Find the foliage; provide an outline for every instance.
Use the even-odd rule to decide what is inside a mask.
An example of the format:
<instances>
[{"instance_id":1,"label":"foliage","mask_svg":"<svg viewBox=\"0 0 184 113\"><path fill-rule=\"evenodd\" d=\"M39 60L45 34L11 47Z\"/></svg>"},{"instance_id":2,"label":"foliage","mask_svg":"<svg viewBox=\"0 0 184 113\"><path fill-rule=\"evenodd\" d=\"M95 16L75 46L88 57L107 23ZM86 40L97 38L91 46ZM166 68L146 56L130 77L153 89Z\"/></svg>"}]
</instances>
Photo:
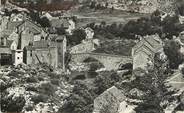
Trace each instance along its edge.
<instances>
[{"instance_id":1,"label":"foliage","mask_svg":"<svg viewBox=\"0 0 184 113\"><path fill-rule=\"evenodd\" d=\"M41 18L38 12L30 11L30 14L29 14L32 20L36 22L42 26L42 27L47 28L45 27L50 27L51 25L51 24L48 18L46 17Z\"/></svg>"},{"instance_id":2,"label":"foliage","mask_svg":"<svg viewBox=\"0 0 184 113\"><path fill-rule=\"evenodd\" d=\"M183 62L184 58L183 60L184 57L183 54L180 53L180 50L181 46L178 42L171 40L172 41L168 41L165 43L164 50L164 51L167 56L169 60L169 64L172 69L177 69L179 65Z\"/></svg>"},{"instance_id":3,"label":"foliage","mask_svg":"<svg viewBox=\"0 0 184 113\"><path fill-rule=\"evenodd\" d=\"M136 78L128 85L131 85L130 88L131 89L135 88L139 90L144 92L145 95L140 97L136 97L137 98L136 99L141 100L143 101L141 103L137 103L138 105L139 106L135 108L136 112L141 113L164 113L163 108L164 110L166 106L167 108L167 103L165 104L163 104L163 102L171 100L174 100L174 97L171 95L175 92L171 91L169 91L167 86L165 84L165 80L168 78L169 74L165 72L167 72L167 68L165 68L165 65L162 61L161 63L159 58L155 58L155 66L153 69L149 70L148 69L148 73L144 72L144 73L140 75L136 75ZM132 98L131 93L130 95L129 93L127 97ZM135 97L134 98L132 99L135 99Z\"/></svg>"},{"instance_id":4,"label":"foliage","mask_svg":"<svg viewBox=\"0 0 184 113\"><path fill-rule=\"evenodd\" d=\"M39 64L41 65L30 66L32 67L26 66L22 66L15 68L11 68L12 71L11 71L7 74L0 76L0 81L2 85L1 90L1 99L0 104L2 105L0 109L4 112L21 112L31 110L31 111L37 109L36 107L40 102L47 103L55 103L50 105L51 109L55 106L59 107L63 101L64 98L69 96L69 94L72 88L70 84L65 81L65 79L63 75L59 74L57 74L50 69L48 65L47 67L46 64ZM31 102L32 104L29 103ZM55 112L57 111L52 111Z\"/></svg>"},{"instance_id":5,"label":"foliage","mask_svg":"<svg viewBox=\"0 0 184 113\"><path fill-rule=\"evenodd\" d=\"M179 26L181 26L179 22L179 19L177 15L176 15L172 17L171 16L167 16L163 21L162 23L162 27L163 31L162 32L164 33L165 37L170 39L174 36L178 36L179 34L182 30L183 29Z\"/></svg>"},{"instance_id":6,"label":"foliage","mask_svg":"<svg viewBox=\"0 0 184 113\"><path fill-rule=\"evenodd\" d=\"M4 112L21 112L25 104L25 100L23 96L13 98L12 96L3 95L4 94L6 93L0 93L2 94L1 96L5 98L1 98L1 103L0 101L1 105L1 110Z\"/></svg>"},{"instance_id":7,"label":"foliage","mask_svg":"<svg viewBox=\"0 0 184 113\"><path fill-rule=\"evenodd\" d=\"M91 23L87 25L87 26L92 28L95 32L95 36L96 38L99 34L102 37L109 39L114 39L118 37L122 38L122 39L126 38L127 39L137 39L137 35L143 36L147 35L158 34L164 39L166 38L170 39L174 36L178 36L179 34L183 29L183 28L182 24L179 23L179 19L177 15L172 16L168 16L164 19L160 17L162 17L162 13L160 11L156 10L156 11L151 14L151 15L146 17L142 17L136 20L131 20L127 23L125 25L121 24L113 23L110 25L104 24L104 22L101 22L100 25L96 25L95 23Z\"/></svg>"},{"instance_id":8,"label":"foliage","mask_svg":"<svg viewBox=\"0 0 184 113\"><path fill-rule=\"evenodd\" d=\"M102 93L107 89L111 87L116 84L116 83L121 81L121 79L120 75L119 75L115 72L103 72L98 75L100 76L97 76L94 83L95 83L96 87L98 87L97 92L97 94L101 94Z\"/></svg>"},{"instance_id":9,"label":"foliage","mask_svg":"<svg viewBox=\"0 0 184 113\"><path fill-rule=\"evenodd\" d=\"M72 35L71 36L67 36L69 37L67 38L70 45L76 45L82 43L80 42L86 38L86 34L84 30L80 29L75 29L77 30L74 30Z\"/></svg>"},{"instance_id":10,"label":"foliage","mask_svg":"<svg viewBox=\"0 0 184 113\"><path fill-rule=\"evenodd\" d=\"M104 41L94 52L101 53L112 54L116 55L131 56L131 51L133 46L135 46L135 42L131 40L125 41L124 40L122 41L116 42L118 41L110 40L106 40L108 41Z\"/></svg>"},{"instance_id":11,"label":"foliage","mask_svg":"<svg viewBox=\"0 0 184 113\"><path fill-rule=\"evenodd\" d=\"M46 28L47 27L51 27L51 24L48 18L46 17L42 17L44 18L39 18L41 19L37 22L43 27Z\"/></svg>"},{"instance_id":12,"label":"foliage","mask_svg":"<svg viewBox=\"0 0 184 113\"><path fill-rule=\"evenodd\" d=\"M75 82L75 87L74 85L73 91L69 98L67 98L67 103L65 103L65 105L61 108L59 112L72 113L91 113L93 109L93 101L97 95L93 92L95 92L94 90L96 89L91 88L83 82L82 81L79 81Z\"/></svg>"},{"instance_id":13,"label":"foliage","mask_svg":"<svg viewBox=\"0 0 184 113\"><path fill-rule=\"evenodd\" d=\"M66 103L64 105L59 111L59 112L68 113L91 113L93 109L93 102L96 97L102 93L107 89L111 87L117 83L117 82L121 81L121 77L115 72L103 72L101 73L93 79L91 79L84 81L78 81L74 82L74 88L69 98L66 99Z\"/></svg>"}]
</instances>

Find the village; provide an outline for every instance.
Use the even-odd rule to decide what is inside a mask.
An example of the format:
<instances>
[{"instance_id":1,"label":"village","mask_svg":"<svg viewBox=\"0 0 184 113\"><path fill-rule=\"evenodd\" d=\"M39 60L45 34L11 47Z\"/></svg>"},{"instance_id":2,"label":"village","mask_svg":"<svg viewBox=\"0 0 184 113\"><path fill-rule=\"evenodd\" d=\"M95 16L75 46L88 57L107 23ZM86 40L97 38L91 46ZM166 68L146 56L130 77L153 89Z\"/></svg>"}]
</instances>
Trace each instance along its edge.
<instances>
[{"instance_id":1,"label":"village","mask_svg":"<svg viewBox=\"0 0 184 113\"><path fill-rule=\"evenodd\" d=\"M35 113L48 112L65 113L184 113L184 15L182 16L180 9L173 8L173 1L151 0L141 0L137 2L122 0L118 1L114 0L106 2L102 1L91 1L89 4L83 0L72 2L72 0L66 0L62 1L64 7L57 5L53 8L51 0L47 0L47 7L43 7L39 4L41 8L35 6L29 7L28 0L22 4L13 0L0 0L0 83L2 86L1 91L2 93L0 105L1 105L0 113L12 112ZM81 10L89 10L90 13L85 15ZM117 13L124 13L115 17L111 16ZM110 21L99 21L105 18ZM89 16L91 12L97 15ZM115 18L121 19L116 22ZM161 5L167 2L166 6ZM37 2L32 2L30 3L37 4ZM112 15L108 17L103 15ZM12 104L17 102L17 105Z\"/></svg>"}]
</instances>

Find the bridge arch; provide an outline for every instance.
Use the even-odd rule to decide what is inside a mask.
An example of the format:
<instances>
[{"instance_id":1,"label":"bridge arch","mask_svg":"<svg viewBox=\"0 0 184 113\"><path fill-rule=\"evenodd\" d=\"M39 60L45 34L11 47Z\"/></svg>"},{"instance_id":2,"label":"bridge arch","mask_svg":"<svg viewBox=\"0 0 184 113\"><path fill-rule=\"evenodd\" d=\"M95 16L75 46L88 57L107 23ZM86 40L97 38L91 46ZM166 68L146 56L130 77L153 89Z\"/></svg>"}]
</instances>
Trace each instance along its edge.
<instances>
[{"instance_id":1,"label":"bridge arch","mask_svg":"<svg viewBox=\"0 0 184 113\"><path fill-rule=\"evenodd\" d=\"M88 64L91 71L96 71L98 69L105 68L104 64L99 60L96 58L89 56L90 57L86 57L83 61L82 63L87 63Z\"/></svg>"},{"instance_id":2,"label":"bridge arch","mask_svg":"<svg viewBox=\"0 0 184 113\"><path fill-rule=\"evenodd\" d=\"M110 54L94 53L79 53L77 54L72 54L72 61L75 62L82 63L89 60L90 62L90 60L93 61L97 61L101 63L107 70L116 70L118 69L120 64L132 63L132 58L129 56L112 55Z\"/></svg>"},{"instance_id":3,"label":"bridge arch","mask_svg":"<svg viewBox=\"0 0 184 113\"><path fill-rule=\"evenodd\" d=\"M117 63L117 67L120 71L121 70L133 69L133 64L131 63L126 63L122 62L118 64Z\"/></svg>"}]
</instances>

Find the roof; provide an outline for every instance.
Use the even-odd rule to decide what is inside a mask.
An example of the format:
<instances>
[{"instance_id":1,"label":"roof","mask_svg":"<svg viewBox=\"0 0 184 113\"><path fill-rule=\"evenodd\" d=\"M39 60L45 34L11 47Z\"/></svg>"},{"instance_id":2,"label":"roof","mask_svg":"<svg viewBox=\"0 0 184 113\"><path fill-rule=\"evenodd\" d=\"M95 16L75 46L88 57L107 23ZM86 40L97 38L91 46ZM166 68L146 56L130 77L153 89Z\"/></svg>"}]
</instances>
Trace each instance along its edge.
<instances>
[{"instance_id":1,"label":"roof","mask_svg":"<svg viewBox=\"0 0 184 113\"><path fill-rule=\"evenodd\" d=\"M133 50L134 53L132 54L139 52L137 51L141 51L140 47L141 49L142 47L145 48L150 51L154 53L156 53L158 51L163 47L162 42L160 39L158 35L149 35L151 36L146 36L142 38L143 39L139 41L133 48L134 52Z\"/></svg>"},{"instance_id":2,"label":"roof","mask_svg":"<svg viewBox=\"0 0 184 113\"><path fill-rule=\"evenodd\" d=\"M37 34L41 33L42 29L42 27L35 23L29 20L25 20L23 23L18 26L18 27L20 31L23 27L28 28L29 28L29 29L32 33Z\"/></svg>"},{"instance_id":3,"label":"roof","mask_svg":"<svg viewBox=\"0 0 184 113\"><path fill-rule=\"evenodd\" d=\"M175 89L179 90L184 91L184 86L183 88L184 84L184 77L180 71L176 71L173 75L172 77L171 77L167 80L169 85L171 85L173 89Z\"/></svg>"},{"instance_id":4,"label":"roof","mask_svg":"<svg viewBox=\"0 0 184 113\"><path fill-rule=\"evenodd\" d=\"M12 31L16 29L14 28L16 28L23 23L20 21L12 21L14 22L10 21L7 23L7 30L11 30Z\"/></svg>"}]
</instances>

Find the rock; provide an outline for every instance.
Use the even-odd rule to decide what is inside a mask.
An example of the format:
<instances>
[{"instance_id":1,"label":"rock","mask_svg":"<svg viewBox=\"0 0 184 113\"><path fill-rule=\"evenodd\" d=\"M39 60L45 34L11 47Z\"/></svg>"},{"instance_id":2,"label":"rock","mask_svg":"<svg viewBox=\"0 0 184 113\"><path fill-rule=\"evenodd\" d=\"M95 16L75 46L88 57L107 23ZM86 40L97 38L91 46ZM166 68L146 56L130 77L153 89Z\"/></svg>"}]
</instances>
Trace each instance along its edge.
<instances>
[{"instance_id":1,"label":"rock","mask_svg":"<svg viewBox=\"0 0 184 113\"><path fill-rule=\"evenodd\" d=\"M117 113L118 111L118 109L121 101L122 102L125 98L125 97L121 92L121 91L114 86L108 89L94 100L94 108L93 113Z\"/></svg>"}]
</instances>

